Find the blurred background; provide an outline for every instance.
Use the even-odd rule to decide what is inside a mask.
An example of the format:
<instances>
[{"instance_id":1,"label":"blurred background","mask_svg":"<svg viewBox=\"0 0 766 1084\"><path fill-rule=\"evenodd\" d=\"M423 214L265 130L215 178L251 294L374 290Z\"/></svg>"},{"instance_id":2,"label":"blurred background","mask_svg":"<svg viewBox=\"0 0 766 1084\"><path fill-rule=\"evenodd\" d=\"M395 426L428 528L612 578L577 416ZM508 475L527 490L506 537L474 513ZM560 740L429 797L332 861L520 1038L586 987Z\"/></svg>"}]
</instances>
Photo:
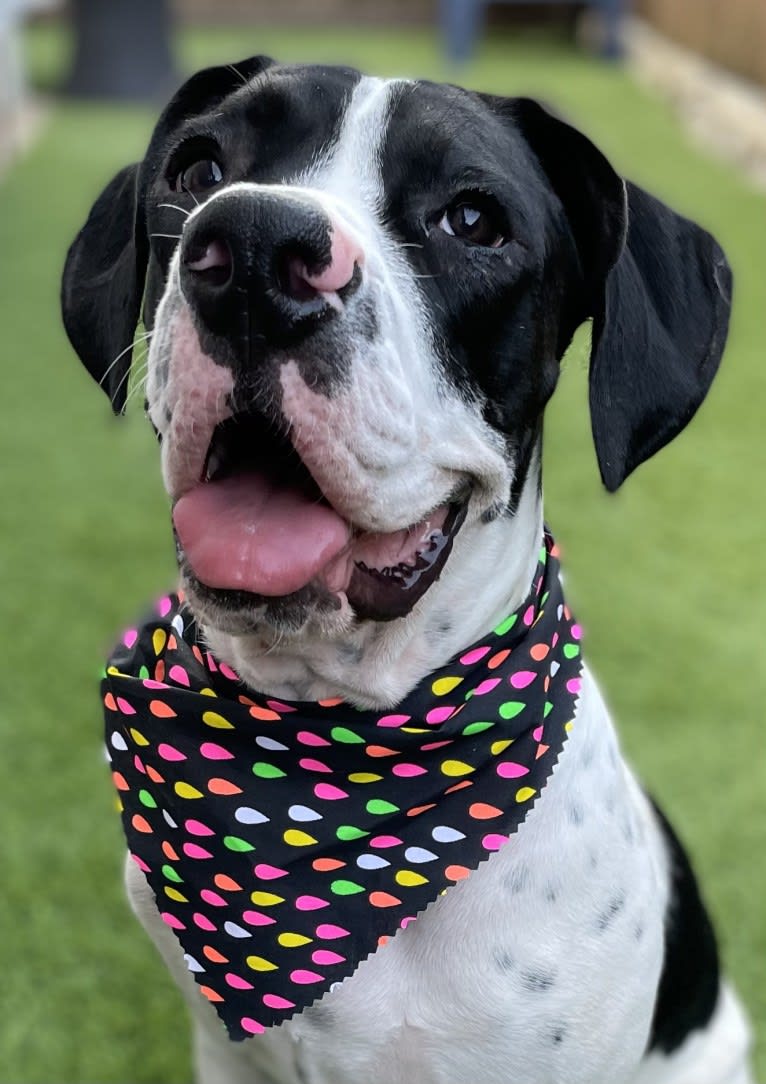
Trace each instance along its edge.
<instances>
[{"instance_id":1,"label":"blurred background","mask_svg":"<svg viewBox=\"0 0 766 1084\"><path fill-rule=\"evenodd\" d=\"M763 550L766 255L766 6L762 0L617 0L573 4L414 0L81 0L0 0L0 659L0 884L0 1080L5 1084L177 1084L190 1079L187 1032L178 997L122 899L120 829L102 757L98 679L104 655L117 634L174 575L171 535L154 442L137 392L125 420L117 421L63 338L58 311L58 281L66 249L102 187L121 166L142 156L157 110L182 77L201 66L264 51L284 61L339 61L379 74L445 78L487 91L543 97L589 134L621 172L713 231L729 255L737 280L730 346L709 398L690 428L610 499L600 489L587 416L588 329L573 344L546 421L546 514L563 548L569 595L586 630L588 655L618 720L625 748L690 848L719 931L725 961L756 1023L760 1077L766 1079L766 779Z\"/></svg>"}]
</instances>

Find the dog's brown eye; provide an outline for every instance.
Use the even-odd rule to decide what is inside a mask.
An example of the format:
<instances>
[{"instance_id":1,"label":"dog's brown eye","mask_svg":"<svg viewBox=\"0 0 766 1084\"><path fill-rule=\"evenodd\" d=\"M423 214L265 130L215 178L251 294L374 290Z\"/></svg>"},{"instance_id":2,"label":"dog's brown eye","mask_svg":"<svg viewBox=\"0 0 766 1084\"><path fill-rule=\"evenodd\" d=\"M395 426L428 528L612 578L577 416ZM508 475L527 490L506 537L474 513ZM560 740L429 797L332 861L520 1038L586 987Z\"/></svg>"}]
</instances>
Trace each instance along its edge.
<instances>
[{"instance_id":1,"label":"dog's brown eye","mask_svg":"<svg viewBox=\"0 0 766 1084\"><path fill-rule=\"evenodd\" d=\"M177 175L173 186L176 192L201 192L214 187L222 181L223 175L220 165L213 159L202 159L188 166Z\"/></svg>"},{"instance_id":2,"label":"dog's brown eye","mask_svg":"<svg viewBox=\"0 0 766 1084\"><path fill-rule=\"evenodd\" d=\"M505 238L498 215L469 202L455 202L447 208L438 224L441 229L450 236L462 239L483 247L497 248L504 244Z\"/></svg>"}]
</instances>

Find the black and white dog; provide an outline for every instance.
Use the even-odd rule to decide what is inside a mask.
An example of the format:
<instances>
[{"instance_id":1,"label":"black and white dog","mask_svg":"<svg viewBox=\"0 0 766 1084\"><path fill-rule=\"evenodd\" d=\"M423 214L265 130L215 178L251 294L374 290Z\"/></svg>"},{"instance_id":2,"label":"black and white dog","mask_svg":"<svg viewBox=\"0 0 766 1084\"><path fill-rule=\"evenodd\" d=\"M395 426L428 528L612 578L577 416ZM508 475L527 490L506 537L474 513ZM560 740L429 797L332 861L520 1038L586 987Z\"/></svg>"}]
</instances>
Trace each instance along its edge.
<instances>
[{"instance_id":1,"label":"black and white dog","mask_svg":"<svg viewBox=\"0 0 766 1084\"><path fill-rule=\"evenodd\" d=\"M542 533L541 444L543 410L557 383L560 360L578 324L593 318L590 396L593 434L603 482L610 490L687 425L707 392L725 346L731 278L723 253L709 235L620 177L587 138L530 100L493 97L429 82L369 78L347 68L285 67L260 57L201 72L186 83L163 113L143 162L126 168L105 188L70 251L62 286L65 326L82 360L121 411L127 394L130 343L141 312L151 333L146 396L174 514L183 587L211 647L255 689L295 701L340 696L365 709L394 706L422 679L492 627L527 596ZM574 730L564 756L516 840L440 899L315 1006L244 1044L229 1043L209 1006L198 995L143 877L131 862L127 877L131 903L192 1005L201 1084L474 1084L748 1084L748 1026L735 996L719 976L714 938L684 852L625 764L598 689L586 671ZM451 542L410 590L401 573L415 563L435 526ZM255 532L239 508L243 462L262 518Z\"/></svg>"}]
</instances>

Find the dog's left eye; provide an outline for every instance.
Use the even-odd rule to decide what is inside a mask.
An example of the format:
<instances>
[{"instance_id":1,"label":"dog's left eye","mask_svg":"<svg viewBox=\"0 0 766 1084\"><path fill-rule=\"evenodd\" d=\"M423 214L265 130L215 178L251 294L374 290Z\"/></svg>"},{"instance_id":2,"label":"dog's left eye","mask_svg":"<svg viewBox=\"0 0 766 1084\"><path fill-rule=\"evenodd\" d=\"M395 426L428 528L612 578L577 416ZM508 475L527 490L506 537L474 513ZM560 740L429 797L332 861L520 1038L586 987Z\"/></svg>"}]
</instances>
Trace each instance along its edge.
<instances>
[{"instance_id":1,"label":"dog's left eye","mask_svg":"<svg viewBox=\"0 0 766 1084\"><path fill-rule=\"evenodd\" d=\"M201 192L214 187L222 181L223 173L219 163L214 159L201 159L191 164L177 174L173 184L174 190L180 193L186 191L193 193Z\"/></svg>"},{"instance_id":2,"label":"dog's left eye","mask_svg":"<svg viewBox=\"0 0 766 1084\"><path fill-rule=\"evenodd\" d=\"M461 239L482 247L500 248L506 241L503 224L497 211L488 207L482 207L476 202L463 199L450 203L438 223L439 228L450 236Z\"/></svg>"}]
</instances>

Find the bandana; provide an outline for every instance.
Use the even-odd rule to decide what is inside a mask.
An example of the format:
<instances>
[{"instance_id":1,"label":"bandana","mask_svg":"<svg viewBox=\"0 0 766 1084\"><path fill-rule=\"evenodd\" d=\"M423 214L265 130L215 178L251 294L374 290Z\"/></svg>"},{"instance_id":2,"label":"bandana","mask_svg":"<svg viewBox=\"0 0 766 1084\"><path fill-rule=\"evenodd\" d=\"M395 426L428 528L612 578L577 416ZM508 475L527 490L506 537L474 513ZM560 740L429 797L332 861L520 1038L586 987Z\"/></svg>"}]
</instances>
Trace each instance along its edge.
<instances>
[{"instance_id":1,"label":"bandana","mask_svg":"<svg viewBox=\"0 0 766 1084\"><path fill-rule=\"evenodd\" d=\"M108 748L129 851L152 887L161 916L179 940L190 972L236 1041L258 1033L305 1009L441 895L504 845L523 822L551 774L572 723L580 684L580 631L564 603L554 542L546 535L529 598L487 636L428 677L392 711L362 711L339 699L288 703L256 693L208 651L180 595L165 596L145 624L127 632L111 658L102 684Z\"/></svg>"}]
</instances>

